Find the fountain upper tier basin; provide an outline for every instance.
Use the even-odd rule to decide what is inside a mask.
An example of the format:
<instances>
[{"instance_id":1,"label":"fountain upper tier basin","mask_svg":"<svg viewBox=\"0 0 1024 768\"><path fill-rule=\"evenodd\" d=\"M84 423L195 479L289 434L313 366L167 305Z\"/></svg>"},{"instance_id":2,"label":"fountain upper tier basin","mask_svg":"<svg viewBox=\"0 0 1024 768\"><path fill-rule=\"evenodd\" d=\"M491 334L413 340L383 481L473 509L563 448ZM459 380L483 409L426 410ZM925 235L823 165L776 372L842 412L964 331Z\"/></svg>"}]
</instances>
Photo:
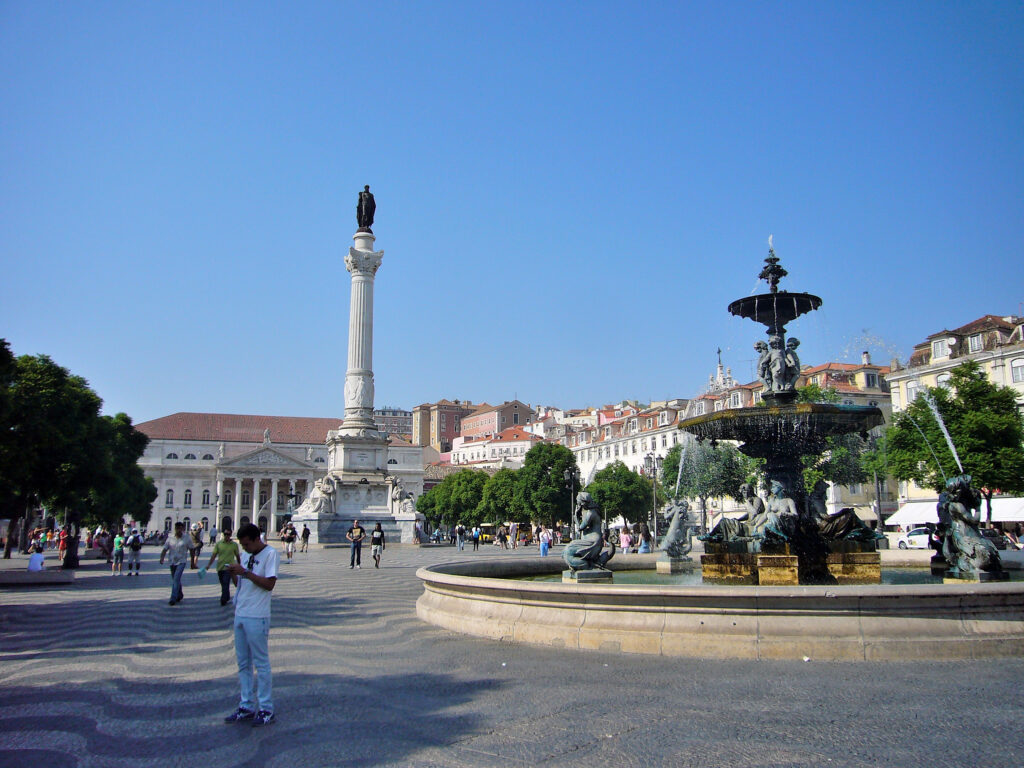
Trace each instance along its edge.
<instances>
[{"instance_id":1,"label":"fountain upper tier basin","mask_svg":"<svg viewBox=\"0 0 1024 768\"><path fill-rule=\"evenodd\" d=\"M768 327L769 334L780 333L788 323L802 315L819 308L823 302L820 297L805 293L792 293L781 291L776 293L762 294L745 297L732 302L727 308L731 314L754 320Z\"/></svg>"},{"instance_id":2,"label":"fountain upper tier basin","mask_svg":"<svg viewBox=\"0 0 1024 768\"><path fill-rule=\"evenodd\" d=\"M884 423L883 413L877 407L840 405L821 403L790 403L752 408L728 409L688 419L679 424L679 429L692 434L700 440L730 440L744 443L744 452L753 456L760 455L758 446L773 447L788 445L797 446L800 453L809 453L820 449L826 437L857 432L865 433L872 428Z\"/></svg>"}]
</instances>

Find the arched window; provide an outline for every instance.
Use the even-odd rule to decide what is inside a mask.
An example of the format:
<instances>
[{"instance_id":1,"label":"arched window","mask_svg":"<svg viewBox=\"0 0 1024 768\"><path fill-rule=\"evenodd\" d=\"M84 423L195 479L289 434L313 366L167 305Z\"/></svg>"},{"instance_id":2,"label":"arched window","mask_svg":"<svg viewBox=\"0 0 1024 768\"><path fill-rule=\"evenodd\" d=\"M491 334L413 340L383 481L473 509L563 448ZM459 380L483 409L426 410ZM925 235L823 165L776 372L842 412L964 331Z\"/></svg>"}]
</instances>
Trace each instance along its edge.
<instances>
[{"instance_id":1,"label":"arched window","mask_svg":"<svg viewBox=\"0 0 1024 768\"><path fill-rule=\"evenodd\" d=\"M207 517L203 517L200 522L200 524L203 529L204 530L208 531L209 529L209 521Z\"/></svg>"},{"instance_id":2,"label":"arched window","mask_svg":"<svg viewBox=\"0 0 1024 768\"><path fill-rule=\"evenodd\" d=\"M394 464L398 464L397 459L393 458L389 458L387 463L390 465Z\"/></svg>"},{"instance_id":3,"label":"arched window","mask_svg":"<svg viewBox=\"0 0 1024 768\"><path fill-rule=\"evenodd\" d=\"M231 489L225 489L223 494L224 500L224 506L231 506L233 494Z\"/></svg>"},{"instance_id":4,"label":"arched window","mask_svg":"<svg viewBox=\"0 0 1024 768\"><path fill-rule=\"evenodd\" d=\"M185 507L190 507L192 503L192 493L191 489L185 489L183 503Z\"/></svg>"},{"instance_id":5,"label":"arched window","mask_svg":"<svg viewBox=\"0 0 1024 768\"><path fill-rule=\"evenodd\" d=\"M164 522L164 532L170 532L172 525L172 517L165 517Z\"/></svg>"},{"instance_id":6,"label":"arched window","mask_svg":"<svg viewBox=\"0 0 1024 768\"><path fill-rule=\"evenodd\" d=\"M165 495L165 506L169 507L173 507L174 494L173 489L167 489Z\"/></svg>"},{"instance_id":7,"label":"arched window","mask_svg":"<svg viewBox=\"0 0 1024 768\"><path fill-rule=\"evenodd\" d=\"M204 489L202 496L202 505L205 507L210 505L211 498L210 489Z\"/></svg>"},{"instance_id":8,"label":"arched window","mask_svg":"<svg viewBox=\"0 0 1024 768\"><path fill-rule=\"evenodd\" d=\"M947 386L952 376L948 373L942 373L937 376L936 381L937 386Z\"/></svg>"},{"instance_id":9,"label":"arched window","mask_svg":"<svg viewBox=\"0 0 1024 768\"><path fill-rule=\"evenodd\" d=\"M1017 383L1024 383L1024 358L1020 358L1012 361L1011 366L1012 382Z\"/></svg>"},{"instance_id":10,"label":"arched window","mask_svg":"<svg viewBox=\"0 0 1024 768\"><path fill-rule=\"evenodd\" d=\"M195 460L196 458L195 454L191 453L187 453L184 457L185 460Z\"/></svg>"},{"instance_id":11,"label":"arched window","mask_svg":"<svg viewBox=\"0 0 1024 768\"><path fill-rule=\"evenodd\" d=\"M189 517L185 517L182 521L186 532L190 530L191 526L191 518Z\"/></svg>"},{"instance_id":12,"label":"arched window","mask_svg":"<svg viewBox=\"0 0 1024 768\"><path fill-rule=\"evenodd\" d=\"M214 460L214 456L209 453L207 453L203 455L202 459L205 460Z\"/></svg>"},{"instance_id":13,"label":"arched window","mask_svg":"<svg viewBox=\"0 0 1024 768\"><path fill-rule=\"evenodd\" d=\"M177 454L173 452L171 452L166 455L166 459L177 459L179 458Z\"/></svg>"},{"instance_id":14,"label":"arched window","mask_svg":"<svg viewBox=\"0 0 1024 768\"><path fill-rule=\"evenodd\" d=\"M268 497L267 491L261 490L259 496L259 503L260 507L264 506L267 503Z\"/></svg>"},{"instance_id":15,"label":"arched window","mask_svg":"<svg viewBox=\"0 0 1024 768\"><path fill-rule=\"evenodd\" d=\"M325 459L322 457L316 457L314 461L314 463L325 463Z\"/></svg>"},{"instance_id":16,"label":"arched window","mask_svg":"<svg viewBox=\"0 0 1024 768\"><path fill-rule=\"evenodd\" d=\"M242 491L241 498L241 503L243 507L248 507L251 502L251 498L250 491L247 489Z\"/></svg>"}]
</instances>

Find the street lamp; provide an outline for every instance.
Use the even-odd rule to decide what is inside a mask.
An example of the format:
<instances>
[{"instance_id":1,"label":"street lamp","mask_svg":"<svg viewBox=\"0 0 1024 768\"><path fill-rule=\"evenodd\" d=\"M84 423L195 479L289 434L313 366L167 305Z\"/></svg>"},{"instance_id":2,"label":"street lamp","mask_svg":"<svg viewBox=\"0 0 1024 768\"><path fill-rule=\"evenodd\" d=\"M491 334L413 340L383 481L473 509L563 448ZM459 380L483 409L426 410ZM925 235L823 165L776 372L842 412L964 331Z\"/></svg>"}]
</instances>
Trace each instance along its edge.
<instances>
[{"instance_id":1,"label":"street lamp","mask_svg":"<svg viewBox=\"0 0 1024 768\"><path fill-rule=\"evenodd\" d=\"M580 472L578 466L573 465L572 469L563 470L563 478L566 486L570 491L570 516L572 531L572 537L576 538L578 534L577 522L575 516L575 489L580 480Z\"/></svg>"},{"instance_id":2,"label":"street lamp","mask_svg":"<svg viewBox=\"0 0 1024 768\"><path fill-rule=\"evenodd\" d=\"M652 534L654 539L655 547L657 544L657 492L656 488L657 478L657 474L661 469L663 462L663 457L657 456L652 452L644 456L644 464L647 474L651 477L652 483Z\"/></svg>"}]
</instances>

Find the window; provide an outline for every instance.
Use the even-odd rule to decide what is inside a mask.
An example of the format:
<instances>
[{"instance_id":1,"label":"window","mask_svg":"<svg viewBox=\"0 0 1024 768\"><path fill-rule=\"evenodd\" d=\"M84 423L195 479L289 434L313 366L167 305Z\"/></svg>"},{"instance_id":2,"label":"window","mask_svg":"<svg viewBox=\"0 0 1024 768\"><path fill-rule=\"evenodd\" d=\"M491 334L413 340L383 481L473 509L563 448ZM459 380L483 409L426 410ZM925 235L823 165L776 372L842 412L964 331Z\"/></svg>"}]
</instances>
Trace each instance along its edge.
<instances>
[{"instance_id":1,"label":"window","mask_svg":"<svg viewBox=\"0 0 1024 768\"><path fill-rule=\"evenodd\" d=\"M190 507L192 503L192 493L191 489L185 489L183 503L185 507Z\"/></svg>"},{"instance_id":2,"label":"window","mask_svg":"<svg viewBox=\"0 0 1024 768\"><path fill-rule=\"evenodd\" d=\"M762 402L762 393L759 389L753 393L753 399L754 404Z\"/></svg>"},{"instance_id":3,"label":"window","mask_svg":"<svg viewBox=\"0 0 1024 768\"><path fill-rule=\"evenodd\" d=\"M268 495L266 491L261 490L259 494L259 506L262 507L266 504L268 499Z\"/></svg>"},{"instance_id":4,"label":"window","mask_svg":"<svg viewBox=\"0 0 1024 768\"><path fill-rule=\"evenodd\" d=\"M700 402L696 404L695 411L696 415L705 415L705 402Z\"/></svg>"},{"instance_id":5,"label":"window","mask_svg":"<svg viewBox=\"0 0 1024 768\"><path fill-rule=\"evenodd\" d=\"M858 495L862 493L861 483L853 483L848 486L848 489L851 495Z\"/></svg>"},{"instance_id":6,"label":"window","mask_svg":"<svg viewBox=\"0 0 1024 768\"><path fill-rule=\"evenodd\" d=\"M397 459L393 458L389 458L387 463L390 465L398 463Z\"/></svg>"},{"instance_id":7,"label":"window","mask_svg":"<svg viewBox=\"0 0 1024 768\"><path fill-rule=\"evenodd\" d=\"M519 418L520 416L518 412L513 413L513 423L514 425L518 425L520 420Z\"/></svg>"},{"instance_id":8,"label":"window","mask_svg":"<svg viewBox=\"0 0 1024 768\"><path fill-rule=\"evenodd\" d=\"M665 448L666 446L667 448L667 435L662 433L661 438L661 447Z\"/></svg>"},{"instance_id":9,"label":"window","mask_svg":"<svg viewBox=\"0 0 1024 768\"><path fill-rule=\"evenodd\" d=\"M251 502L251 496L250 491L246 489L242 491L241 498L241 502L242 506L248 508Z\"/></svg>"},{"instance_id":10,"label":"window","mask_svg":"<svg viewBox=\"0 0 1024 768\"><path fill-rule=\"evenodd\" d=\"M210 506L211 496L209 489L204 489L202 495L202 505L205 507Z\"/></svg>"},{"instance_id":11,"label":"window","mask_svg":"<svg viewBox=\"0 0 1024 768\"><path fill-rule=\"evenodd\" d=\"M174 494L173 489L167 489L165 495L165 506L172 507L173 505Z\"/></svg>"},{"instance_id":12,"label":"window","mask_svg":"<svg viewBox=\"0 0 1024 768\"><path fill-rule=\"evenodd\" d=\"M982 350L982 338L981 334L974 334L969 337L968 341L969 353L977 352Z\"/></svg>"},{"instance_id":13,"label":"window","mask_svg":"<svg viewBox=\"0 0 1024 768\"><path fill-rule=\"evenodd\" d=\"M202 459L205 460L214 460L214 456L209 453L207 453L203 455Z\"/></svg>"},{"instance_id":14,"label":"window","mask_svg":"<svg viewBox=\"0 0 1024 768\"><path fill-rule=\"evenodd\" d=\"M715 406L714 408L716 412L724 409L724 402L720 400L716 400L718 401L715 401Z\"/></svg>"},{"instance_id":15,"label":"window","mask_svg":"<svg viewBox=\"0 0 1024 768\"><path fill-rule=\"evenodd\" d=\"M185 460L196 460L196 458L195 454L191 453L187 453L184 457Z\"/></svg>"},{"instance_id":16,"label":"window","mask_svg":"<svg viewBox=\"0 0 1024 768\"><path fill-rule=\"evenodd\" d=\"M170 532L172 525L172 517L165 517L164 522L164 532Z\"/></svg>"},{"instance_id":17,"label":"window","mask_svg":"<svg viewBox=\"0 0 1024 768\"><path fill-rule=\"evenodd\" d=\"M666 411L664 411L659 414L658 422L659 426L664 426L669 424L669 413Z\"/></svg>"},{"instance_id":18,"label":"window","mask_svg":"<svg viewBox=\"0 0 1024 768\"><path fill-rule=\"evenodd\" d=\"M733 392L730 396L730 408L739 408L741 405L741 396L740 392Z\"/></svg>"},{"instance_id":19,"label":"window","mask_svg":"<svg viewBox=\"0 0 1024 768\"><path fill-rule=\"evenodd\" d=\"M171 452L166 455L166 459L177 459L179 458L177 454L173 452Z\"/></svg>"},{"instance_id":20,"label":"window","mask_svg":"<svg viewBox=\"0 0 1024 768\"><path fill-rule=\"evenodd\" d=\"M1016 383L1020 383L1024 382L1024 357L1011 362L1011 374L1012 382Z\"/></svg>"},{"instance_id":21,"label":"window","mask_svg":"<svg viewBox=\"0 0 1024 768\"><path fill-rule=\"evenodd\" d=\"M285 496L283 492L279 491L277 495L277 504L279 508L284 508L285 504Z\"/></svg>"},{"instance_id":22,"label":"window","mask_svg":"<svg viewBox=\"0 0 1024 768\"><path fill-rule=\"evenodd\" d=\"M948 343L946 339L932 341L932 359L936 359L948 357L949 353Z\"/></svg>"},{"instance_id":23,"label":"window","mask_svg":"<svg viewBox=\"0 0 1024 768\"><path fill-rule=\"evenodd\" d=\"M208 531L209 529L209 520L207 517L203 517L200 522L200 524L203 529L204 530Z\"/></svg>"},{"instance_id":24,"label":"window","mask_svg":"<svg viewBox=\"0 0 1024 768\"><path fill-rule=\"evenodd\" d=\"M226 489L223 494L224 498L224 506L232 506L233 494L230 489Z\"/></svg>"},{"instance_id":25,"label":"window","mask_svg":"<svg viewBox=\"0 0 1024 768\"><path fill-rule=\"evenodd\" d=\"M851 405L849 406L855 405L854 401L851 399L844 399L842 402L843 405Z\"/></svg>"},{"instance_id":26,"label":"window","mask_svg":"<svg viewBox=\"0 0 1024 768\"><path fill-rule=\"evenodd\" d=\"M936 381L937 386L947 386L951 378L951 373L942 373L937 376Z\"/></svg>"},{"instance_id":27,"label":"window","mask_svg":"<svg viewBox=\"0 0 1024 768\"><path fill-rule=\"evenodd\" d=\"M872 407L878 407L878 401L874 400L870 400L872 401L869 401L868 405Z\"/></svg>"},{"instance_id":28,"label":"window","mask_svg":"<svg viewBox=\"0 0 1024 768\"><path fill-rule=\"evenodd\" d=\"M634 433L638 431L637 419L630 419L629 424L628 423L630 433Z\"/></svg>"},{"instance_id":29,"label":"window","mask_svg":"<svg viewBox=\"0 0 1024 768\"><path fill-rule=\"evenodd\" d=\"M647 418L646 421L646 429L651 429L653 425L653 418Z\"/></svg>"},{"instance_id":30,"label":"window","mask_svg":"<svg viewBox=\"0 0 1024 768\"><path fill-rule=\"evenodd\" d=\"M185 517L182 521L184 525L186 532L190 529L191 525L191 518L189 517Z\"/></svg>"},{"instance_id":31,"label":"window","mask_svg":"<svg viewBox=\"0 0 1024 768\"><path fill-rule=\"evenodd\" d=\"M875 373L866 373L865 376L865 386L868 388L878 388L878 375Z\"/></svg>"},{"instance_id":32,"label":"window","mask_svg":"<svg viewBox=\"0 0 1024 768\"><path fill-rule=\"evenodd\" d=\"M906 386L907 394L907 402L908 404L912 402L916 399L918 392L918 386L916 382L908 382Z\"/></svg>"},{"instance_id":33,"label":"window","mask_svg":"<svg viewBox=\"0 0 1024 768\"><path fill-rule=\"evenodd\" d=\"M317 457L314 459L314 463L325 463L325 459L322 457Z\"/></svg>"}]
</instances>

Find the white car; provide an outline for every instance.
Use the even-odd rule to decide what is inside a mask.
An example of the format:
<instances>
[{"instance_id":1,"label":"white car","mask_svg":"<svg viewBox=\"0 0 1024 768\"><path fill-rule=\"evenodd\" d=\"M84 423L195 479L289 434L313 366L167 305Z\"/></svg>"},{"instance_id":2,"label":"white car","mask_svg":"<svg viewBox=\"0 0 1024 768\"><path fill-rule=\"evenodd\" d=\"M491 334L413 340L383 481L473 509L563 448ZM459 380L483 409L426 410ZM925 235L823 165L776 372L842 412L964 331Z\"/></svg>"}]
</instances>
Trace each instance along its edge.
<instances>
[{"instance_id":1,"label":"white car","mask_svg":"<svg viewBox=\"0 0 1024 768\"><path fill-rule=\"evenodd\" d=\"M930 538L930 532L928 528L924 527L919 527L912 530L898 538L897 543L899 549L922 548L930 548L929 540Z\"/></svg>"}]
</instances>

